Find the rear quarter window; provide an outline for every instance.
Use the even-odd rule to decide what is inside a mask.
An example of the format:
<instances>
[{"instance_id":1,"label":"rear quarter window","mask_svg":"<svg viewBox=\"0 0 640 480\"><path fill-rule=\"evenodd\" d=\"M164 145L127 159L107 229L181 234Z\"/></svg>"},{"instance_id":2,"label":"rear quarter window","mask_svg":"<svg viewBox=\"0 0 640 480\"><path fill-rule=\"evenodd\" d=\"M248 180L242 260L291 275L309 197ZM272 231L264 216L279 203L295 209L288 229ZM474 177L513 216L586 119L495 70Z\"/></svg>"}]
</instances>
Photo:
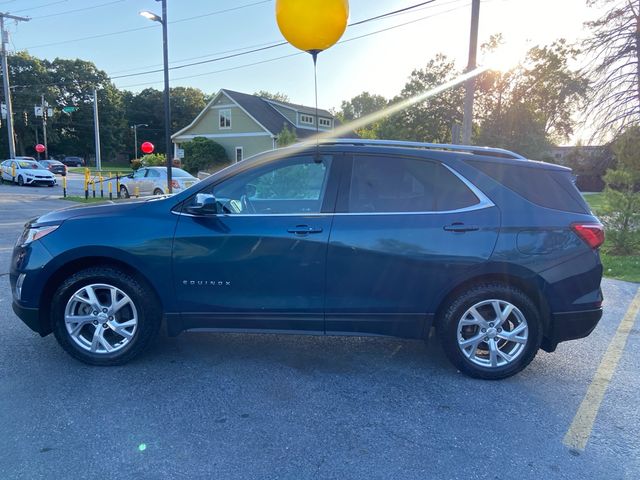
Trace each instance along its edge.
<instances>
[{"instance_id":1,"label":"rear quarter window","mask_svg":"<svg viewBox=\"0 0 640 480\"><path fill-rule=\"evenodd\" d=\"M585 214L590 213L590 209L573 183L571 172L562 170L554 170L507 163L498 163L487 161L467 161L471 165L529 201L543 207L569 212Z\"/></svg>"}]
</instances>

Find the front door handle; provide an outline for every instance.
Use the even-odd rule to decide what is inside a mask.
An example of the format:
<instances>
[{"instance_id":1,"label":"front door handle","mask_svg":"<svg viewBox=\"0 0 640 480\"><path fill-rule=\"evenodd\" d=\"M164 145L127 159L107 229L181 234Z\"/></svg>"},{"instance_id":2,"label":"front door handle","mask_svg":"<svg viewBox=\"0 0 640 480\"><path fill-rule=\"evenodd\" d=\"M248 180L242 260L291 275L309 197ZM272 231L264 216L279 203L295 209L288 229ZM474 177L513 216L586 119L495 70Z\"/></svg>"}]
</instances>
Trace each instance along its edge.
<instances>
[{"instance_id":1,"label":"front door handle","mask_svg":"<svg viewBox=\"0 0 640 480\"><path fill-rule=\"evenodd\" d=\"M446 231L462 233L472 231L478 231L479 227L475 225L466 225L460 222L456 222L449 225L447 225L442 228Z\"/></svg>"},{"instance_id":2,"label":"front door handle","mask_svg":"<svg viewBox=\"0 0 640 480\"><path fill-rule=\"evenodd\" d=\"M296 225L298 226L288 228L287 232L299 235L304 235L316 233L320 233L324 230L320 227L314 227L306 225Z\"/></svg>"}]
</instances>

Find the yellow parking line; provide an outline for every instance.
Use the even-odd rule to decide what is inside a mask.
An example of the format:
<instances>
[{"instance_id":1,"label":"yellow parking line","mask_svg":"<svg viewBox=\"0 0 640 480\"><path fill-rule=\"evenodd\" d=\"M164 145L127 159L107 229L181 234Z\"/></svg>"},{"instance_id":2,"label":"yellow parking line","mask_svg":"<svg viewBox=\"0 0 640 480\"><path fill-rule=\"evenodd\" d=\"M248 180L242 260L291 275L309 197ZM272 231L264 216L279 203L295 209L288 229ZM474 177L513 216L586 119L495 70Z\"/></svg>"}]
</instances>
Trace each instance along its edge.
<instances>
[{"instance_id":1,"label":"yellow parking line","mask_svg":"<svg viewBox=\"0 0 640 480\"><path fill-rule=\"evenodd\" d=\"M633 326L635 318L640 310L640 288L639 288L620 324L604 355L584 398L562 442L569 447L583 451L589 439L598 412L605 393L621 357L629 334Z\"/></svg>"}]
</instances>

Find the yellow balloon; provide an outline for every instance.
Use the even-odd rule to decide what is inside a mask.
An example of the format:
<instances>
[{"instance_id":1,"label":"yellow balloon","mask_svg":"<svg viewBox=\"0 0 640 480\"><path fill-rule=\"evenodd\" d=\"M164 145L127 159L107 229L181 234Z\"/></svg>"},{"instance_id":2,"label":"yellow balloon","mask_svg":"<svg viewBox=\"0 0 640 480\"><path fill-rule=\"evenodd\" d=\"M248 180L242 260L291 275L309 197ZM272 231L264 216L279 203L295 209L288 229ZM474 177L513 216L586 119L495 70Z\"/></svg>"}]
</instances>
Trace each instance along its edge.
<instances>
[{"instance_id":1,"label":"yellow balloon","mask_svg":"<svg viewBox=\"0 0 640 480\"><path fill-rule=\"evenodd\" d=\"M341 37L346 29L349 12L348 0L276 0L276 18L280 31L288 42L298 49L309 52L325 50L335 44Z\"/></svg>"}]
</instances>

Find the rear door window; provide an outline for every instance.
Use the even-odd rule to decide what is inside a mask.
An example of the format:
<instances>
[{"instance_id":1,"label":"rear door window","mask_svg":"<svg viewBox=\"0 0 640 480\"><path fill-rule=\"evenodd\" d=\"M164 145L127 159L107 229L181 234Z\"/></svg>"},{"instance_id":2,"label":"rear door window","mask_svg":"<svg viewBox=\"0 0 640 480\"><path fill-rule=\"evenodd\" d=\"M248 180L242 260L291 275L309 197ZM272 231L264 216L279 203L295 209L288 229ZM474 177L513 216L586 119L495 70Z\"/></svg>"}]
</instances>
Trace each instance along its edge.
<instances>
[{"instance_id":1,"label":"rear door window","mask_svg":"<svg viewBox=\"0 0 640 480\"><path fill-rule=\"evenodd\" d=\"M469 207L477 204L481 201L460 179L440 163L420 159L380 156L354 156L353 167L348 199L347 211L351 213L387 213L451 211Z\"/></svg>"}]
</instances>

